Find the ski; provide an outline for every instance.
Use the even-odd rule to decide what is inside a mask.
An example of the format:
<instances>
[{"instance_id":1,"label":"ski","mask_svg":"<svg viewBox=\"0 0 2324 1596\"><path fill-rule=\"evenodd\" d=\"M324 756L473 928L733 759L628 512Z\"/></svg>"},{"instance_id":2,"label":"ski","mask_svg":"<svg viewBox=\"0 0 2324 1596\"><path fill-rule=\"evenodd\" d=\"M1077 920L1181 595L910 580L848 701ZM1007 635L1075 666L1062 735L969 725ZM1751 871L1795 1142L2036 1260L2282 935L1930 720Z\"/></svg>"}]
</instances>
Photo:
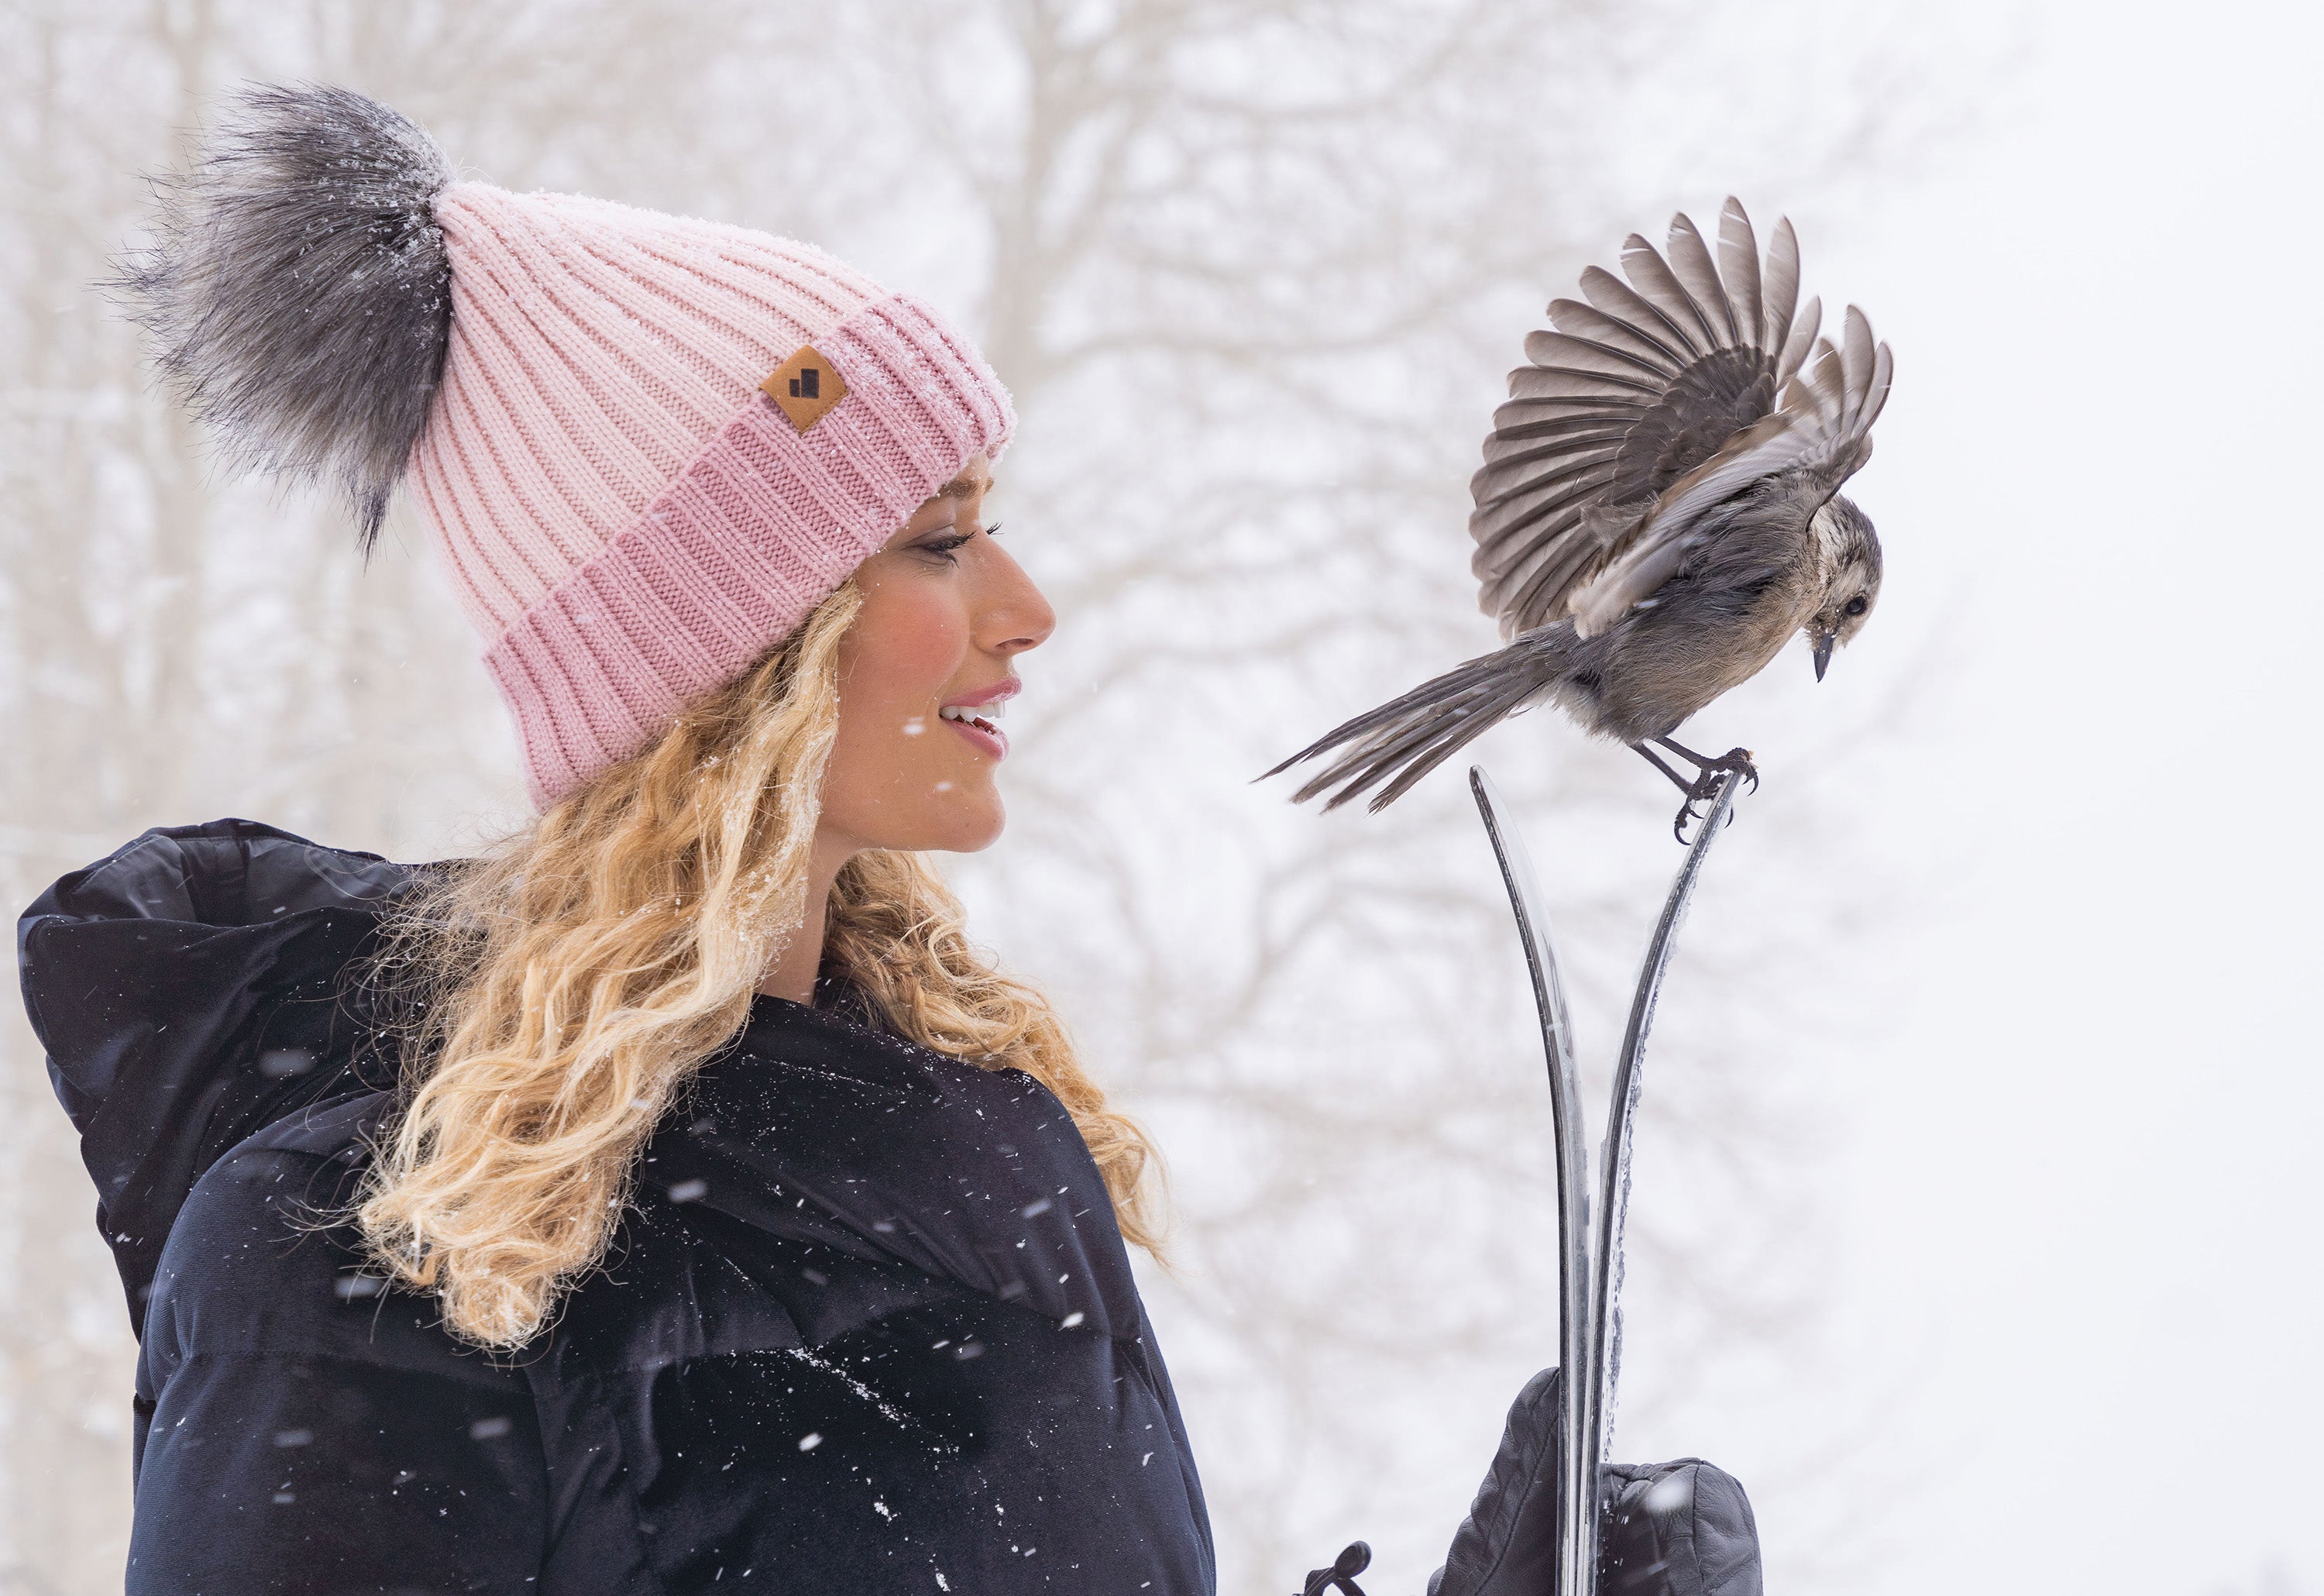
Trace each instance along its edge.
<instances>
[{"instance_id":1,"label":"ski","mask_svg":"<svg viewBox=\"0 0 2324 1596\"><path fill-rule=\"evenodd\" d=\"M1520 833L1503 820L1498 789L1481 767L1470 768L1471 788L1500 870L1530 975L1551 1091L1558 1241L1560 1382L1558 1444L1561 1462L1557 1562L1559 1592L1586 1593L1593 1588L1599 1552L1599 1515L1592 1509L1597 1461L1586 1451L1587 1431L1575 1421L1573 1371L1591 1368L1592 1276L1590 1261L1587 1149L1568 1008L1533 869Z\"/></svg>"},{"instance_id":2,"label":"ski","mask_svg":"<svg viewBox=\"0 0 2324 1596\"><path fill-rule=\"evenodd\" d=\"M1599 1162L1600 1189L1593 1226L1571 1021L1532 865L1520 835L1505 816L1496 788L1481 767L1471 767L1471 788L1503 877L1530 974L1551 1086L1558 1218L1561 1494L1558 1509L1557 1596L1596 1596L1600 1539L1599 1475L1610 1453L1621 1349L1620 1295L1625 1268L1622 1241L1628 1201L1634 1122L1642 1091L1645 1047L1677 933L1712 842L1726 828L1742 778L1738 772L1722 772L1710 808L1665 899L1637 979L1614 1077Z\"/></svg>"}]
</instances>

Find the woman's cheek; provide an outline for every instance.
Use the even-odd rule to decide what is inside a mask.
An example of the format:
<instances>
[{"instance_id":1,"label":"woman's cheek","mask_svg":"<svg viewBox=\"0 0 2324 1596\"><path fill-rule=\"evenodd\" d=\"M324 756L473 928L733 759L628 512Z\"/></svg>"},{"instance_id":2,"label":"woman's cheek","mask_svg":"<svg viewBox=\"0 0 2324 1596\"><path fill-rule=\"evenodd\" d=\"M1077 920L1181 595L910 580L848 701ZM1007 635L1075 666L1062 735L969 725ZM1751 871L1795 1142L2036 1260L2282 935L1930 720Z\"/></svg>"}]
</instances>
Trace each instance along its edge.
<instances>
[{"instance_id":1,"label":"woman's cheek","mask_svg":"<svg viewBox=\"0 0 2324 1596\"><path fill-rule=\"evenodd\" d=\"M958 671L967 651L968 628L958 600L942 586L916 584L901 595L879 645L882 657L892 660L899 695L934 704Z\"/></svg>"},{"instance_id":2,"label":"woman's cheek","mask_svg":"<svg viewBox=\"0 0 2324 1596\"><path fill-rule=\"evenodd\" d=\"M868 596L852 637L852 657L842 688L844 728L850 721L865 734L863 753L881 750L888 767L886 786L898 796L942 779L941 767L949 765L942 722L936 712L964 659L968 643L965 618L944 582L904 575L883 582Z\"/></svg>"},{"instance_id":3,"label":"woman's cheek","mask_svg":"<svg viewBox=\"0 0 2324 1596\"><path fill-rule=\"evenodd\" d=\"M842 688L864 705L903 705L918 698L932 700L949 678L964 650L965 629L956 603L948 604L936 585L904 575L891 575L872 586L846 641Z\"/></svg>"}]
</instances>

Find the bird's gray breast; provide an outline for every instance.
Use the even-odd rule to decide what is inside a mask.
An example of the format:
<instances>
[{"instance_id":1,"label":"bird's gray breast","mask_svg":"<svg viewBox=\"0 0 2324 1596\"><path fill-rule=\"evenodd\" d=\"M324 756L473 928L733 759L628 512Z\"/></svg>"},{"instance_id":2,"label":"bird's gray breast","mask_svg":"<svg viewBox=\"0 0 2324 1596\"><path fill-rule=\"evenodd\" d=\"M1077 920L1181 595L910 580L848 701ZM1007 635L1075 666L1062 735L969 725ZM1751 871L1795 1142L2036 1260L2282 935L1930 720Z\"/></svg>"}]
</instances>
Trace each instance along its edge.
<instances>
[{"instance_id":1,"label":"bird's gray breast","mask_svg":"<svg viewBox=\"0 0 2324 1596\"><path fill-rule=\"evenodd\" d=\"M1593 731L1630 743L1669 733L1702 707L1764 669L1812 614L1820 588L1819 568L1808 524L1814 507L1794 493L1756 494L1711 512L1719 518L1664 586L1592 641L1594 659L1577 659L1577 687L1591 687L1592 710L1571 705Z\"/></svg>"}]
</instances>

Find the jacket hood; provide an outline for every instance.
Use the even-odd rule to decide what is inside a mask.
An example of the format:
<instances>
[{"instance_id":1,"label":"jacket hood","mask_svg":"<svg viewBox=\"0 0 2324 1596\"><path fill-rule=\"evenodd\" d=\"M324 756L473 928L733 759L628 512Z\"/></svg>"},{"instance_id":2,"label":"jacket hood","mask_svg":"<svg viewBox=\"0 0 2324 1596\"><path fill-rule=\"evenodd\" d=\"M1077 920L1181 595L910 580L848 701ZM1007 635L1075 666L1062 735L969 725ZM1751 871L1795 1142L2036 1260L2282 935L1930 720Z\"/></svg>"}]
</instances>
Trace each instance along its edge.
<instances>
[{"instance_id":1,"label":"jacket hood","mask_svg":"<svg viewBox=\"0 0 2324 1596\"><path fill-rule=\"evenodd\" d=\"M81 1136L83 1159L99 1192L97 1221L121 1274L134 1324L142 1325L144 1302L170 1226L201 1175L244 1139L302 1110L392 1084L396 1063L365 1044L376 1034L346 974L372 945L383 914L420 868L318 845L263 824L231 819L149 831L104 860L60 878L19 919L20 980L31 1025L46 1052L52 1086Z\"/></svg>"},{"instance_id":2,"label":"jacket hood","mask_svg":"<svg viewBox=\"0 0 2324 1596\"><path fill-rule=\"evenodd\" d=\"M20 919L20 967L26 1006L99 1195L98 1223L115 1256L137 1326L171 1227L198 1181L246 1139L355 1157L387 1115L399 1060L379 1039L381 1001L356 978L385 916L427 868L329 848L247 820L150 831L104 861L60 879ZM943 1280L1096 1333L1134 1339L1143 1326L1137 1294L1103 1180L1062 1104L1029 1075L944 1056L881 1031L849 988L826 980L813 1007L761 997L735 1043L703 1067L643 1153L638 1197L649 1221L724 1234L747 1251L744 1232L807 1242ZM627 1360L640 1348L575 1350Z\"/></svg>"}]
</instances>

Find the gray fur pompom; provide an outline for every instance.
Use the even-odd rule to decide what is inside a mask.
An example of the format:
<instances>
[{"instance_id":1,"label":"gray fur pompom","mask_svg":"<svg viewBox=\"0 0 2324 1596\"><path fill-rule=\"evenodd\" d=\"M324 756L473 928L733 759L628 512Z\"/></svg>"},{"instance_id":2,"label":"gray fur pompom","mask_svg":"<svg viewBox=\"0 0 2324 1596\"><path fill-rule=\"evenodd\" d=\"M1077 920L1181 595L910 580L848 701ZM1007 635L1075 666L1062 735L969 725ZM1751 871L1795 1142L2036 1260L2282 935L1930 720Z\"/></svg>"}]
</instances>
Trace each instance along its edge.
<instances>
[{"instance_id":1,"label":"gray fur pompom","mask_svg":"<svg viewBox=\"0 0 2324 1596\"><path fill-rule=\"evenodd\" d=\"M294 481L335 480L351 495L365 554L374 545L391 495L424 428L443 369L450 320L450 269L431 201L455 177L446 155L418 128L389 107L341 88L300 85L252 87L235 96L190 171L156 182L159 213L150 244L121 257L115 289L152 338L161 375L191 411L209 424L229 460Z\"/></svg>"}]
</instances>

